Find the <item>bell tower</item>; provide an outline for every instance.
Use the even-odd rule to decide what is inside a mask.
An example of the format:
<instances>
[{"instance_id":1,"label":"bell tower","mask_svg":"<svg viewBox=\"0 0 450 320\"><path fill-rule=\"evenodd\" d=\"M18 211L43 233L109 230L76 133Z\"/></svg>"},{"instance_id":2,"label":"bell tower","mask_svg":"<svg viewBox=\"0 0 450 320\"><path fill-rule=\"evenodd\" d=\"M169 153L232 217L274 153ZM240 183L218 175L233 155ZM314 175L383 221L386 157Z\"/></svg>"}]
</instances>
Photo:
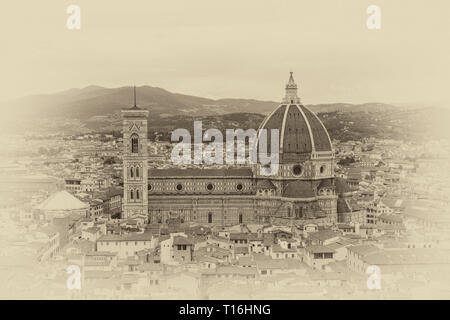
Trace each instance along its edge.
<instances>
[{"instance_id":1,"label":"bell tower","mask_svg":"<svg viewBox=\"0 0 450 320\"><path fill-rule=\"evenodd\" d=\"M133 107L122 110L123 126L123 173L124 191L122 213L121 218L130 218L137 215L143 215L148 216L148 158L147 143L148 137L147 126L148 110L137 107L136 102L136 87L134 87L134 103Z\"/></svg>"}]
</instances>

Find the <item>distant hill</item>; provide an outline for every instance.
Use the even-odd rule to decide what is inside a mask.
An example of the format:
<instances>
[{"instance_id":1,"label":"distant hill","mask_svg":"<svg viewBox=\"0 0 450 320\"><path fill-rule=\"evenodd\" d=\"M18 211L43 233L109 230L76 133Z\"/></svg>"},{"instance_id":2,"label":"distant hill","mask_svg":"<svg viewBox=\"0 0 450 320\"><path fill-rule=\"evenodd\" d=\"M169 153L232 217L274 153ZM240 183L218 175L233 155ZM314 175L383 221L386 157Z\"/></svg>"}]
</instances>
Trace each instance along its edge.
<instances>
[{"instance_id":1,"label":"distant hill","mask_svg":"<svg viewBox=\"0 0 450 320\"><path fill-rule=\"evenodd\" d=\"M373 103L356 104L336 103L331 104L327 104L307 105L311 110L316 113L326 113L339 111L342 112L377 112L392 111L398 109L397 107L389 104L373 102Z\"/></svg>"},{"instance_id":2,"label":"distant hill","mask_svg":"<svg viewBox=\"0 0 450 320\"><path fill-rule=\"evenodd\" d=\"M89 86L81 89L71 89L52 94L44 94L28 96L12 101L0 104L0 124L2 132L11 133L47 135L57 135L78 134L88 132L114 132L119 135L122 128L122 122L120 110L133 105L133 87L107 88L96 86ZM279 102L248 99L211 99L188 95L173 93L161 88L146 86L137 87L138 106L149 110L149 135L151 139L170 140L171 132L177 128L192 129L194 120L202 120L204 129L217 128L223 131L228 128L257 129L266 115L279 105ZM359 140L366 137L395 138L394 139L440 137L447 136L450 110L446 109L419 106L409 107L404 105L398 106L374 102L361 104L337 103L308 105L322 120L332 138L342 140Z\"/></svg>"},{"instance_id":3,"label":"distant hill","mask_svg":"<svg viewBox=\"0 0 450 320\"><path fill-rule=\"evenodd\" d=\"M52 94L44 94L27 96L16 100L2 103L0 111L7 118L10 110L14 110L16 115L38 117L64 117L83 120L93 120L119 112L120 110L133 104L133 87L107 88L96 86L90 86L80 89L71 89ZM180 115L193 116L203 116L218 115L241 112L266 114L272 111L279 103L274 101L263 101L251 99L221 99L217 100L170 92L162 88L147 86L137 87L138 106L150 110L150 117L161 118ZM379 103L354 104L336 103L334 104L322 104L309 106L315 113L339 111L349 112L391 110L396 108L395 106Z\"/></svg>"},{"instance_id":4,"label":"distant hill","mask_svg":"<svg viewBox=\"0 0 450 320\"><path fill-rule=\"evenodd\" d=\"M122 120L120 110L133 105L133 87L107 88L95 85L79 89L71 89L52 94L44 94L28 96L0 104L0 124L3 131L8 133L67 134L75 134L87 132L120 132ZM211 99L170 92L164 89L150 86L142 86L137 88L138 105L149 110L149 133L151 138L156 136L164 140L170 139L170 133L176 128L191 128L195 120L202 120L205 128L218 128L222 130L228 128L257 129L266 115L279 105L279 102L248 99ZM373 102L361 104L338 103L307 105L311 110L319 115L333 139L345 140L359 139L370 136L400 138L406 135L417 135L421 132L441 131L447 127L448 112L442 109L399 106L383 103Z\"/></svg>"},{"instance_id":5,"label":"distant hill","mask_svg":"<svg viewBox=\"0 0 450 320\"><path fill-rule=\"evenodd\" d=\"M2 110L11 108L23 115L48 117L53 116L59 117L61 116L85 120L97 116L103 116L117 112L124 108L132 106L133 102L133 91L132 87L106 88L95 86L91 86L80 89L72 89L53 94L32 95L2 104ZM217 100L169 92L161 88L147 86L137 87L137 97L139 106L150 110L150 115L161 117L179 115L215 115L245 111L261 113L267 113L275 106L276 102L239 99L223 99Z\"/></svg>"}]
</instances>

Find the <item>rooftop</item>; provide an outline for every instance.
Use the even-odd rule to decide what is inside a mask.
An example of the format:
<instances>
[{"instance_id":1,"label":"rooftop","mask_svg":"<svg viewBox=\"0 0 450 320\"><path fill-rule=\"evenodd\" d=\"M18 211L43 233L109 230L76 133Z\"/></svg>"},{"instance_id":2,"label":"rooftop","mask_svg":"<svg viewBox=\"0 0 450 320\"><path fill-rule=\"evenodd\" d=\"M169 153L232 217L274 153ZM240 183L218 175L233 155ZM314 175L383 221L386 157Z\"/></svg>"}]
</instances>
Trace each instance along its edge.
<instances>
[{"instance_id":1,"label":"rooftop","mask_svg":"<svg viewBox=\"0 0 450 320\"><path fill-rule=\"evenodd\" d=\"M253 176L253 171L249 168L238 168L218 169L190 168L184 169L176 168L158 169L150 168L148 173L149 179L156 178L162 178L166 177L170 178L189 177L197 178L206 177L230 177L243 178L241 177L252 178Z\"/></svg>"},{"instance_id":2,"label":"rooftop","mask_svg":"<svg viewBox=\"0 0 450 320\"><path fill-rule=\"evenodd\" d=\"M86 209L89 208L89 204L81 201L72 195L68 192L64 190L65 191L60 191L55 193L48 198L36 207L36 209L47 211L66 211Z\"/></svg>"}]
</instances>

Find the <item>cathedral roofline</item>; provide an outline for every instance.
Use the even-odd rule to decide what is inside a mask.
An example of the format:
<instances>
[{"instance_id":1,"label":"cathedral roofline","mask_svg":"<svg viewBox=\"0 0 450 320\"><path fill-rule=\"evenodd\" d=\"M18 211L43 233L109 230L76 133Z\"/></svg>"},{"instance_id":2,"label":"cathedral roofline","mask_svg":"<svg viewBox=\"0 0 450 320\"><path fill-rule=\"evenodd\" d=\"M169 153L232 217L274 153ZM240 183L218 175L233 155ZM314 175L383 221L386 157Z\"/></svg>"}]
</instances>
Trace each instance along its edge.
<instances>
[{"instance_id":1,"label":"cathedral roofline","mask_svg":"<svg viewBox=\"0 0 450 320\"><path fill-rule=\"evenodd\" d=\"M171 168L162 169L150 168L149 171L149 180L153 177L157 178L166 177L180 178L181 177L185 178L188 177L197 177L201 178L204 177L215 178L219 177L234 178L253 178L253 170L249 167L242 167L240 168L231 168L227 169L211 168L187 168L189 169Z\"/></svg>"}]
</instances>

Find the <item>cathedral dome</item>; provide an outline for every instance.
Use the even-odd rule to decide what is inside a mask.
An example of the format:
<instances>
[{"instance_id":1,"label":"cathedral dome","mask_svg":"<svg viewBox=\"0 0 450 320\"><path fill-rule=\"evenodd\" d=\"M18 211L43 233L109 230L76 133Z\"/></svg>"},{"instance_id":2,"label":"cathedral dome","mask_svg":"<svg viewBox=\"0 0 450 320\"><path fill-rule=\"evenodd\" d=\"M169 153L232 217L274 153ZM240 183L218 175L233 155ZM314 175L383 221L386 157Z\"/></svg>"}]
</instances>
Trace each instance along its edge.
<instances>
[{"instance_id":1,"label":"cathedral dome","mask_svg":"<svg viewBox=\"0 0 450 320\"><path fill-rule=\"evenodd\" d=\"M295 161L298 159L311 159L311 154L318 153L332 153L332 146L330 138L326 129L323 124L316 115L301 103L297 95L297 87L291 71L290 79L286 86L286 95L281 104L270 114L265 119L262 123L259 129L259 138L262 129L267 129L267 151L270 152L271 133L271 129L279 129L280 163L287 163Z\"/></svg>"}]
</instances>

